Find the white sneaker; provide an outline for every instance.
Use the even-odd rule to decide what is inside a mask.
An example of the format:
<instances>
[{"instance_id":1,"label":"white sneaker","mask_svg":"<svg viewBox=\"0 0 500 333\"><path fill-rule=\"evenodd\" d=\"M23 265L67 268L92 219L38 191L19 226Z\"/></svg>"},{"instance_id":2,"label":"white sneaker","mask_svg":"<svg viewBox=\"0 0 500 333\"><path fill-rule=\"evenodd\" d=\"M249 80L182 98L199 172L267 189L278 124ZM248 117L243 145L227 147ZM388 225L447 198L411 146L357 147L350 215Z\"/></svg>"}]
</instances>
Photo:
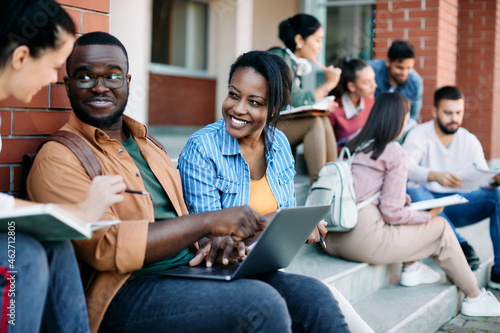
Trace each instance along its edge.
<instances>
[{"instance_id":1,"label":"white sneaker","mask_svg":"<svg viewBox=\"0 0 500 333\"><path fill-rule=\"evenodd\" d=\"M414 267L404 267L401 274L400 284L407 287L411 287L420 285L425 284L432 284L437 283L440 279L440 274L432 269L428 266L418 261L412 265L410 265ZM415 269L414 265L418 265Z\"/></svg>"},{"instance_id":2,"label":"white sneaker","mask_svg":"<svg viewBox=\"0 0 500 333\"><path fill-rule=\"evenodd\" d=\"M461 312L463 315L470 316L487 317L500 316L500 303L494 295L490 291L486 291L483 287L481 293L477 298L473 298L465 297L462 303Z\"/></svg>"}]
</instances>

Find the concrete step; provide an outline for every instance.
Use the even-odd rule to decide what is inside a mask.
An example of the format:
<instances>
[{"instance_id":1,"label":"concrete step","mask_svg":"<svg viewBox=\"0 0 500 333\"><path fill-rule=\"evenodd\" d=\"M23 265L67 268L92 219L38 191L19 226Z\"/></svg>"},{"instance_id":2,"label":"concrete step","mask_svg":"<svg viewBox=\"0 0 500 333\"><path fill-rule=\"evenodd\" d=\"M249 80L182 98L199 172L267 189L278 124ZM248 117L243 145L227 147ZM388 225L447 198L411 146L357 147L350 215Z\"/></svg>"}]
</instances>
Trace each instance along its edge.
<instances>
[{"instance_id":1,"label":"concrete step","mask_svg":"<svg viewBox=\"0 0 500 333\"><path fill-rule=\"evenodd\" d=\"M392 265L369 265L365 263L357 263L331 257L325 254L315 245L304 245L302 249L286 271L315 277L330 285L335 286L352 304L361 317L377 332L435 332L445 323L458 313L463 294L458 292L456 286L447 282L443 271L430 258L423 261L442 275L441 283L433 285L408 288L399 285L401 263ZM483 262L475 274L481 287L486 284L493 257L492 245L489 239L489 222L486 220L475 225L459 229L463 235L475 249Z\"/></svg>"},{"instance_id":2,"label":"concrete step","mask_svg":"<svg viewBox=\"0 0 500 333\"><path fill-rule=\"evenodd\" d=\"M370 326L376 332L435 332L459 312L461 302L464 294L458 292L458 288L445 280L444 272L427 260L425 262L442 274L442 283L433 285L414 287L403 287L396 283L388 285L373 293L357 301L352 303L358 313ZM481 286L485 285L489 270L490 259L474 272Z\"/></svg>"}]
</instances>

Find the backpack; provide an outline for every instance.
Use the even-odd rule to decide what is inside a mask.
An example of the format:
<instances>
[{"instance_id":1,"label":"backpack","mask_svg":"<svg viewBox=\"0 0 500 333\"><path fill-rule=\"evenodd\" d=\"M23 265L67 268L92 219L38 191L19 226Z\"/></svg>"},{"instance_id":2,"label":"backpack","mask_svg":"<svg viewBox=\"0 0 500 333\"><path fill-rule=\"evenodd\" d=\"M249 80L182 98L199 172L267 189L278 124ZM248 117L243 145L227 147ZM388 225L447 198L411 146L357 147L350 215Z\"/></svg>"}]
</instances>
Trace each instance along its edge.
<instances>
[{"instance_id":1,"label":"backpack","mask_svg":"<svg viewBox=\"0 0 500 333\"><path fill-rule=\"evenodd\" d=\"M324 217L327 222L326 229L330 232L340 232L352 230L356 225L358 220L358 211L372 202L380 196L381 192L378 192L367 200L357 204L353 184L351 168L353 157L347 147L343 147L337 161L327 163L321 168L317 179L312 185L304 206L331 205Z\"/></svg>"}]
</instances>

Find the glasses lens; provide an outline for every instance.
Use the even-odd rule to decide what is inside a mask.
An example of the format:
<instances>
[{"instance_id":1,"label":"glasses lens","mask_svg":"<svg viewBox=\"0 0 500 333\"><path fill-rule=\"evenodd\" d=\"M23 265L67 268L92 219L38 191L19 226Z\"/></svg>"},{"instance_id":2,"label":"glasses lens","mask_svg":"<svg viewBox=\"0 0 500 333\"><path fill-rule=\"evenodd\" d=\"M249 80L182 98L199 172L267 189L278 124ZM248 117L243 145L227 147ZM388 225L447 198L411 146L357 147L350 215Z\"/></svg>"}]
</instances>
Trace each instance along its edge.
<instances>
[{"instance_id":1,"label":"glasses lens","mask_svg":"<svg viewBox=\"0 0 500 333\"><path fill-rule=\"evenodd\" d=\"M106 87L112 89L121 88L123 85L125 76L121 74L114 74L98 75L96 76L88 74L77 74L75 78L78 88L85 89L89 89L95 86L96 82L99 78L103 78L103 82Z\"/></svg>"},{"instance_id":2,"label":"glasses lens","mask_svg":"<svg viewBox=\"0 0 500 333\"><path fill-rule=\"evenodd\" d=\"M106 87L111 88L118 88L122 87L124 80L123 81L124 75L116 74L110 74L105 76L104 75L104 80Z\"/></svg>"},{"instance_id":3,"label":"glasses lens","mask_svg":"<svg viewBox=\"0 0 500 333\"><path fill-rule=\"evenodd\" d=\"M91 77L87 74L79 74L75 76L75 78L77 85L78 88L85 88L85 89L93 87L95 83L95 79Z\"/></svg>"}]
</instances>

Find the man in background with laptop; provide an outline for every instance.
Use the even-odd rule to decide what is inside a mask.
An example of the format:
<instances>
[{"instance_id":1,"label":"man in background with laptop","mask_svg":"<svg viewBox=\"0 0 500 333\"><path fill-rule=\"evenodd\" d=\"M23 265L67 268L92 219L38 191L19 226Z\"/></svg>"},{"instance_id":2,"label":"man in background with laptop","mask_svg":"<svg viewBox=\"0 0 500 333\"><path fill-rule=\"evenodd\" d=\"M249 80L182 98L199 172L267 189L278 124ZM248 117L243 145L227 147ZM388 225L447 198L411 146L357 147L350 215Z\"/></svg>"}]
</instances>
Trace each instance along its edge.
<instances>
[{"instance_id":1,"label":"man in background with laptop","mask_svg":"<svg viewBox=\"0 0 500 333\"><path fill-rule=\"evenodd\" d=\"M327 287L317 280L292 274L280 291L269 283L275 273L253 279L240 279L229 282L183 278L171 278L161 275L162 271L186 264L193 258L192 245L203 236L230 234L234 240L241 240L253 235L263 227L266 220L248 206L230 208L214 212L188 215L183 199L179 176L166 153L148 138L146 127L123 114L128 99L130 78L126 50L116 38L106 33L89 33L79 38L67 63L66 89L73 109L69 122L62 128L80 136L92 150L102 167L104 174L121 174L128 188L137 191L147 191L150 195L128 193L122 202L110 208L102 219L122 219L122 224L96 231L92 240L75 242L77 256L91 268L84 274L91 330L111 332L188 331L250 331L287 332L305 324L310 331L318 331L326 326L333 332L349 331L335 300ZM67 148L56 142L48 142L38 153L28 180L28 191L31 198L43 202L64 202L80 200L91 181L81 163Z\"/></svg>"},{"instance_id":2,"label":"man in background with laptop","mask_svg":"<svg viewBox=\"0 0 500 333\"><path fill-rule=\"evenodd\" d=\"M481 144L475 135L461 127L464 116L464 97L461 91L453 86L446 86L435 91L434 98L434 120L418 125L410 131L403 145L409 156L409 181L420 183L420 187L413 188L409 187L408 191L413 201L419 201L442 197L458 193L467 199L469 203L445 207L443 213L455 232L467 260L472 270L478 269L480 262L473 249L461 235L454 228L473 224L488 218L490 219L490 233L495 256L488 287L500 290L500 190L497 188L500 182L500 175L495 175L489 184L474 184L477 178L472 176L477 169L489 170Z\"/></svg>"}]
</instances>

